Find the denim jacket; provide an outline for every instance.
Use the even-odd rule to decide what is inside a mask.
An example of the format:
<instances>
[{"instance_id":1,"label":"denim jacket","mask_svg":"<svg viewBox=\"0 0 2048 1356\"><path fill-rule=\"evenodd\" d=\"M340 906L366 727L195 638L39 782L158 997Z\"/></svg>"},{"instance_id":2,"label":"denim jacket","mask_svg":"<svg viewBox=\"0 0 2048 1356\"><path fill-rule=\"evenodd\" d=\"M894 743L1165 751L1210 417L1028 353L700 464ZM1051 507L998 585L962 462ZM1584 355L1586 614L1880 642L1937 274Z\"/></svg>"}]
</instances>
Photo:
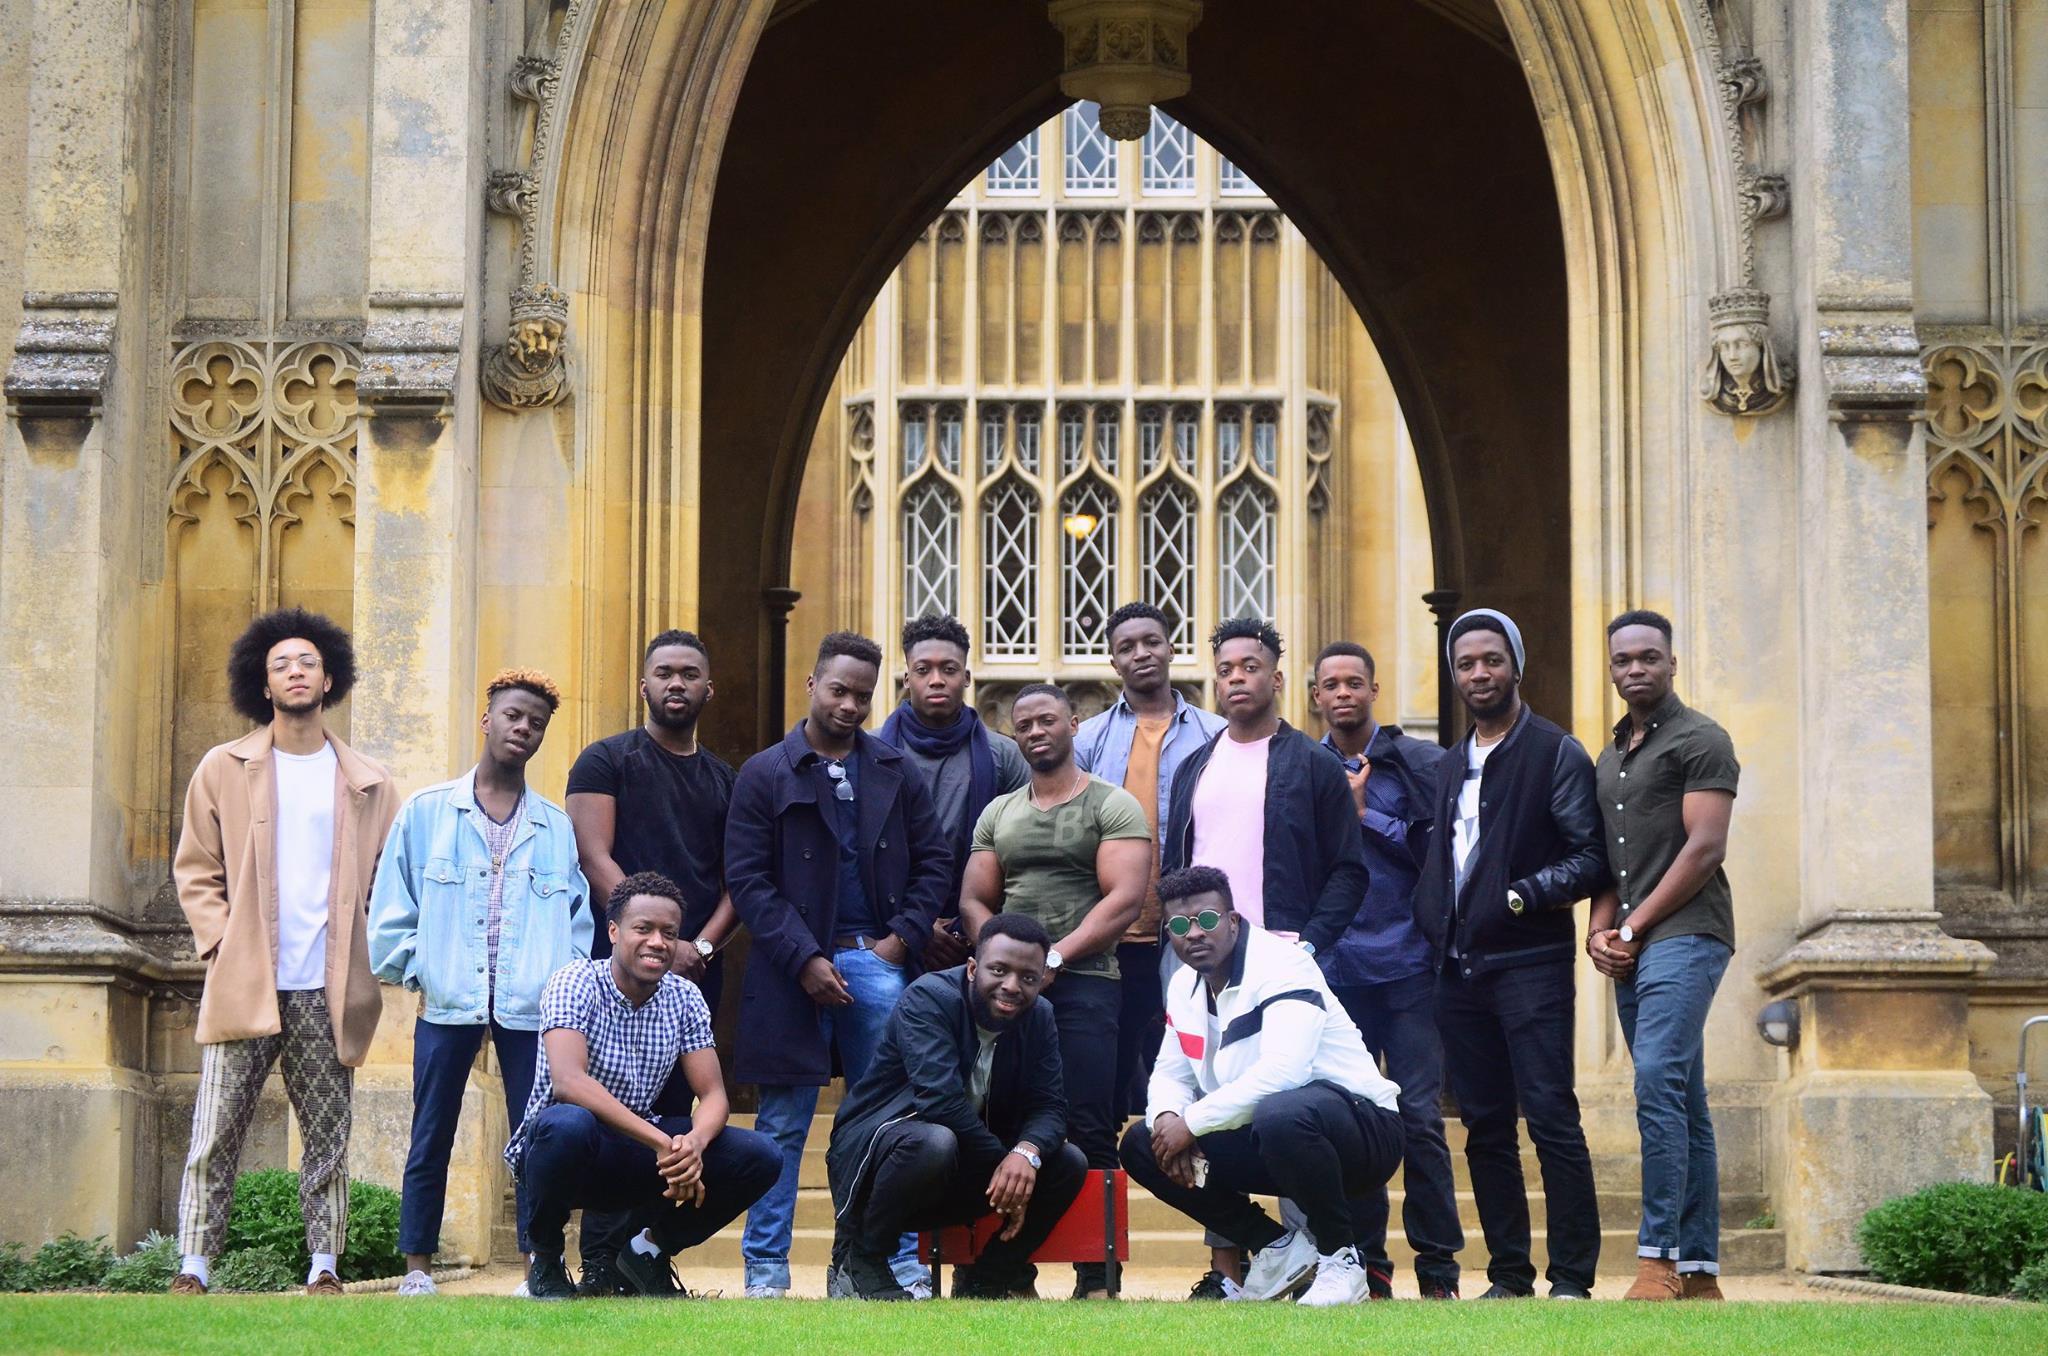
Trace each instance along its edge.
<instances>
[{"instance_id":1,"label":"denim jacket","mask_svg":"<svg viewBox=\"0 0 2048 1356\"><path fill-rule=\"evenodd\" d=\"M1109 707L1082 722L1074 740L1075 759L1080 768L1116 786L1123 786L1139 720L1122 693ZM1171 786L1181 764L1208 744L1228 724L1222 716L1189 704L1176 690L1171 724L1162 744L1157 789L1157 823L1163 830L1169 819Z\"/></svg>"},{"instance_id":2,"label":"denim jacket","mask_svg":"<svg viewBox=\"0 0 2048 1356\"><path fill-rule=\"evenodd\" d=\"M480 1025L492 1018L510 1030L539 1031L541 991L554 971L589 954L595 923L567 812L529 788L525 814L506 857L494 1013L486 972L491 863L472 772L414 794L400 810L386 841L370 899L369 959L378 978L424 995L423 1019L441 1025Z\"/></svg>"}]
</instances>

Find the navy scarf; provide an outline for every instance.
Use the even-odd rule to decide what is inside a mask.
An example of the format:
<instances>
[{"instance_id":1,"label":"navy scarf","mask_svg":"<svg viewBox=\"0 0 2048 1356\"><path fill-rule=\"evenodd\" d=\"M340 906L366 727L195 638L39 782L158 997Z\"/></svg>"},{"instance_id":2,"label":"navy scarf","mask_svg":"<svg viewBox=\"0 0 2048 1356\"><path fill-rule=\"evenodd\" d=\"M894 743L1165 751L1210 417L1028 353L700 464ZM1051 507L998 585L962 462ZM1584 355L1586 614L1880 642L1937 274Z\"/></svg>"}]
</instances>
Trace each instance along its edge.
<instances>
[{"instance_id":1,"label":"navy scarf","mask_svg":"<svg viewBox=\"0 0 2048 1356\"><path fill-rule=\"evenodd\" d=\"M955 893L964 872L974 824L995 794L995 759L987 731L976 710L970 705L963 708L960 717L950 727L934 728L924 724L906 700L886 719L877 736L884 742L932 761L941 761L957 754L964 745L970 752L970 777L967 813L953 834ZM955 900L948 900L941 913L952 914Z\"/></svg>"}]
</instances>

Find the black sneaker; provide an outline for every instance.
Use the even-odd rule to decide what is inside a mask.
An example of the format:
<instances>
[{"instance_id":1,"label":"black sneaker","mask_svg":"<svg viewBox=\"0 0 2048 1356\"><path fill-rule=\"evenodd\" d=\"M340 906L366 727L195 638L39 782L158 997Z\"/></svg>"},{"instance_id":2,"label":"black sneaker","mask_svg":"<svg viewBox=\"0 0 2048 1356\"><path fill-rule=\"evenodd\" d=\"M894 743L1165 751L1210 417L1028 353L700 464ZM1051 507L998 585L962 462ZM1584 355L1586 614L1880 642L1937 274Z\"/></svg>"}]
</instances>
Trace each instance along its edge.
<instances>
[{"instance_id":1,"label":"black sneaker","mask_svg":"<svg viewBox=\"0 0 2048 1356\"><path fill-rule=\"evenodd\" d=\"M1366 1268L1368 1291L1368 1300L1373 1301L1389 1301L1393 1300L1392 1273L1390 1269L1369 1265Z\"/></svg>"},{"instance_id":2,"label":"black sneaker","mask_svg":"<svg viewBox=\"0 0 2048 1356\"><path fill-rule=\"evenodd\" d=\"M956 1299L1002 1300L1039 1298L1035 1288L1035 1267L1006 1273L982 1266L969 1265L954 1268L952 1297Z\"/></svg>"},{"instance_id":3,"label":"black sneaker","mask_svg":"<svg viewBox=\"0 0 2048 1356\"><path fill-rule=\"evenodd\" d=\"M1507 1300L1533 1297L1533 1290L1513 1290L1497 1282L1476 1298L1483 1300Z\"/></svg>"},{"instance_id":4,"label":"black sneaker","mask_svg":"<svg viewBox=\"0 0 2048 1356\"><path fill-rule=\"evenodd\" d=\"M561 1259L536 1254L531 1261L527 1275L526 1292L530 1299L547 1301L568 1300L579 1298L579 1289L571 1280Z\"/></svg>"},{"instance_id":5,"label":"black sneaker","mask_svg":"<svg viewBox=\"0 0 2048 1356\"><path fill-rule=\"evenodd\" d=\"M688 1294L677 1278L668 1258L660 1256L649 1256L630 1246L621 1251L611 1265L629 1294L648 1298L671 1299L687 1298Z\"/></svg>"},{"instance_id":6,"label":"black sneaker","mask_svg":"<svg viewBox=\"0 0 2048 1356\"><path fill-rule=\"evenodd\" d=\"M611 1256L594 1256L584 1258L582 1278L576 1287L579 1298L608 1298L639 1293L630 1287L618 1271L615 1258Z\"/></svg>"},{"instance_id":7,"label":"black sneaker","mask_svg":"<svg viewBox=\"0 0 2048 1356\"><path fill-rule=\"evenodd\" d=\"M1552 1283L1548 1296L1554 1300L1589 1300L1593 1297L1588 1289L1571 1283Z\"/></svg>"},{"instance_id":8,"label":"black sneaker","mask_svg":"<svg viewBox=\"0 0 2048 1356\"><path fill-rule=\"evenodd\" d=\"M1420 1287L1421 1297L1426 1300L1443 1300L1454 1301L1460 1298L1458 1285L1455 1281L1446 1283L1441 1281L1423 1281Z\"/></svg>"},{"instance_id":9,"label":"black sneaker","mask_svg":"<svg viewBox=\"0 0 2048 1356\"><path fill-rule=\"evenodd\" d=\"M1240 1298L1242 1293L1238 1283L1212 1268L1190 1289L1188 1300L1225 1301Z\"/></svg>"},{"instance_id":10,"label":"black sneaker","mask_svg":"<svg viewBox=\"0 0 2048 1356\"><path fill-rule=\"evenodd\" d=\"M910 1301L911 1297L896 1279L887 1258L878 1253L855 1247L849 1249L840 1268L841 1287L850 1291L852 1298L868 1301Z\"/></svg>"}]
</instances>

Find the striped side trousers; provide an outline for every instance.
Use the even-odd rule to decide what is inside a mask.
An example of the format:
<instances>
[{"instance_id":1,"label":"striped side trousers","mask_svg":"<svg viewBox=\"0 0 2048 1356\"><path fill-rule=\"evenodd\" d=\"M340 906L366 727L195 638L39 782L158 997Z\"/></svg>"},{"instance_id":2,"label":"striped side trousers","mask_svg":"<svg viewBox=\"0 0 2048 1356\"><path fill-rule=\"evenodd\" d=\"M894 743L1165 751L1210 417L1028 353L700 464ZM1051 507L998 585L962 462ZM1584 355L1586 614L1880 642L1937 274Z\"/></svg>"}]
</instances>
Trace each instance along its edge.
<instances>
[{"instance_id":1,"label":"striped side trousers","mask_svg":"<svg viewBox=\"0 0 2048 1356\"><path fill-rule=\"evenodd\" d=\"M309 1253L344 1252L347 1210L347 1147L351 1129L353 1071L338 1060L324 990L279 991L282 1030L275 1035L204 1045L191 1142L182 1180L178 1217L178 1241L181 1254L217 1257L225 1245L233 1188L245 1140L271 1067L280 1063L285 1089L299 1125L304 1148L300 1168L300 1196Z\"/></svg>"}]
</instances>

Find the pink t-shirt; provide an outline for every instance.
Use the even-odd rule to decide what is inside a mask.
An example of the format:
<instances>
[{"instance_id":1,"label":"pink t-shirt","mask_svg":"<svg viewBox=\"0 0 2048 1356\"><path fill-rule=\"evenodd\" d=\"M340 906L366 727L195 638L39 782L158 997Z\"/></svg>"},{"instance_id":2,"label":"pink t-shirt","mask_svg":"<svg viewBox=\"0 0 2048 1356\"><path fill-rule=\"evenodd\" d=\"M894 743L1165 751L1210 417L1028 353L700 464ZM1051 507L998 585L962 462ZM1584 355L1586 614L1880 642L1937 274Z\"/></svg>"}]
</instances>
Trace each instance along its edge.
<instances>
[{"instance_id":1,"label":"pink t-shirt","mask_svg":"<svg viewBox=\"0 0 2048 1356\"><path fill-rule=\"evenodd\" d=\"M1264 823L1270 737L1239 744L1226 731L1219 740L1194 790L1192 804L1194 835L1192 863L1221 869L1230 881L1236 912L1255 925L1264 926L1263 889Z\"/></svg>"}]
</instances>

